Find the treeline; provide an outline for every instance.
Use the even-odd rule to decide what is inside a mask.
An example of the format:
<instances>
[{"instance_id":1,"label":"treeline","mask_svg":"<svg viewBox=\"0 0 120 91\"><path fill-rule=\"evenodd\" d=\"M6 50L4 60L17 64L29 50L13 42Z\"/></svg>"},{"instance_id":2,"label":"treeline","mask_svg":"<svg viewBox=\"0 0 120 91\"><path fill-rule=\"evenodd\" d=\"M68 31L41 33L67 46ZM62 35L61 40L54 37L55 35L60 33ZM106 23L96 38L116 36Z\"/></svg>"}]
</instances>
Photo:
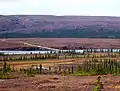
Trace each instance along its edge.
<instances>
[{"instance_id":1,"label":"treeline","mask_svg":"<svg viewBox=\"0 0 120 91\"><path fill-rule=\"evenodd\" d=\"M40 68L42 68L42 65L38 66L36 66L36 69L32 69L32 65L30 69L26 69L28 70L26 71L30 70L29 71L34 73L35 72L39 73L39 70L41 74L41 69L44 75L45 74L50 74L52 72L54 74L69 75L108 75L106 74L120 75L120 61L111 59L100 59L102 60L95 59L91 59L93 60L83 61L85 62L78 64L80 63L74 64L61 64L54 67L49 67L48 69L44 70ZM35 67L34 65L33 68Z\"/></svg>"},{"instance_id":2,"label":"treeline","mask_svg":"<svg viewBox=\"0 0 120 91\"><path fill-rule=\"evenodd\" d=\"M91 53L77 53L73 51L69 52L66 52L62 53L64 52L55 53L41 54L31 54L17 55L18 54L8 55L0 54L0 61L15 61L19 60L17 61L22 60L33 60L48 59L58 59L63 58L61 59L74 58L92 58L90 59L99 58L103 58L101 59L106 58L106 59L111 58L119 58L120 57L120 53L109 53L99 54L93 53L95 54Z\"/></svg>"},{"instance_id":3,"label":"treeline","mask_svg":"<svg viewBox=\"0 0 120 91\"><path fill-rule=\"evenodd\" d=\"M12 48L8 48L0 49L1 50L5 51L3 50L7 51L5 50L18 51L43 51L47 49L42 49L38 47L14 47Z\"/></svg>"},{"instance_id":4,"label":"treeline","mask_svg":"<svg viewBox=\"0 0 120 91\"><path fill-rule=\"evenodd\" d=\"M4 53L0 53L0 56L4 56L5 54Z\"/></svg>"},{"instance_id":5,"label":"treeline","mask_svg":"<svg viewBox=\"0 0 120 91\"><path fill-rule=\"evenodd\" d=\"M79 66L77 68L76 72L81 73L91 74L98 75L114 74L117 74L115 75L120 74L120 62L118 60L104 59L100 60L94 59L92 60L86 61L81 64L79 64Z\"/></svg>"},{"instance_id":6,"label":"treeline","mask_svg":"<svg viewBox=\"0 0 120 91\"><path fill-rule=\"evenodd\" d=\"M119 31L115 32L113 31L110 32L108 28L108 30L104 30L107 32L102 32L104 31L100 32L95 30L94 28L94 31L92 27L90 30L90 26L89 28L83 29L59 29L52 32L48 31L40 32L33 32L28 34L26 33L6 33L8 32L0 34L0 38L4 38L4 36L7 38L30 38L32 37L35 38L33 37L37 38L35 37L46 38L120 38Z\"/></svg>"},{"instance_id":7,"label":"treeline","mask_svg":"<svg viewBox=\"0 0 120 91\"><path fill-rule=\"evenodd\" d=\"M109 74L116 75L120 75L120 61L111 59L100 59L102 60L98 59L100 60L96 59L91 59L93 60L84 61L83 63L77 64L68 64L70 65L64 64L63 66L63 64L53 67L46 68L42 67L42 65L41 64L36 66L33 65L32 67L32 65L26 69L20 69L19 71L12 68L5 62L4 63L1 70L0 71L0 78L4 78L2 77L7 78L5 77L13 78L14 76L12 75L12 77L11 76L11 75L8 74L11 74L16 72L20 72L26 76L34 76L36 74L52 74L67 75L82 75L80 76L87 75L105 75Z\"/></svg>"},{"instance_id":8,"label":"treeline","mask_svg":"<svg viewBox=\"0 0 120 91\"><path fill-rule=\"evenodd\" d=\"M11 61L24 60L33 60L46 59L54 59L58 58L58 55L56 54L43 54L45 55L41 54L32 54L30 55L12 55L4 56L0 56L0 60L3 61Z\"/></svg>"}]
</instances>

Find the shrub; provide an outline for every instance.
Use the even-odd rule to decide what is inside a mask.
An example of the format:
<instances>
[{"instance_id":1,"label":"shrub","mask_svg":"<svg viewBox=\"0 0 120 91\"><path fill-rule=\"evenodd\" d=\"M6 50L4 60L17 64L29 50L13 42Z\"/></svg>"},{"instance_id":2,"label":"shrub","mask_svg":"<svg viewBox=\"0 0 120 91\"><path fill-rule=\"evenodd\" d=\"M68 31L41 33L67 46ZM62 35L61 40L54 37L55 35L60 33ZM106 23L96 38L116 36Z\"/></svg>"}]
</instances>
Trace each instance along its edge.
<instances>
[{"instance_id":1,"label":"shrub","mask_svg":"<svg viewBox=\"0 0 120 91\"><path fill-rule=\"evenodd\" d=\"M101 78L100 75L96 80L96 87L92 90L95 91L101 91L103 89L103 85L101 81L100 82Z\"/></svg>"}]
</instances>

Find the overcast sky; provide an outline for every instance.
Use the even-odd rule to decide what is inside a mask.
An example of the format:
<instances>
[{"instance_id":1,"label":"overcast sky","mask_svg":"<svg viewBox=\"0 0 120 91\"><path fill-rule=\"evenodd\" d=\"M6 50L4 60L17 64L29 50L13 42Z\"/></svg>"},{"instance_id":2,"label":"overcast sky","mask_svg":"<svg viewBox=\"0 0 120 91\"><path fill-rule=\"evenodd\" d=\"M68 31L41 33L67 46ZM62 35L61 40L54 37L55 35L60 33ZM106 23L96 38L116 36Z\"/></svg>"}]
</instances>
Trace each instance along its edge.
<instances>
[{"instance_id":1,"label":"overcast sky","mask_svg":"<svg viewBox=\"0 0 120 91\"><path fill-rule=\"evenodd\" d=\"M100 16L120 16L120 0L0 0L0 14L7 15L5 14L9 15L24 14L35 14L40 15L40 14L44 15L48 14L46 15L83 15Z\"/></svg>"}]
</instances>

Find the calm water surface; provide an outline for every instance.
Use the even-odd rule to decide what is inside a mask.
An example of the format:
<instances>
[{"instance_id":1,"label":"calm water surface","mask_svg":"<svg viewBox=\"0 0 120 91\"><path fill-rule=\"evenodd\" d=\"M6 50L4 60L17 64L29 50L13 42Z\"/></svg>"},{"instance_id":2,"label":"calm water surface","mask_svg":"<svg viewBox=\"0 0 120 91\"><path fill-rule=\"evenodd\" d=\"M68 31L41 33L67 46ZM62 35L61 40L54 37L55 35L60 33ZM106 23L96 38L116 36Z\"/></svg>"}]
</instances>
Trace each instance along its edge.
<instances>
[{"instance_id":1,"label":"calm water surface","mask_svg":"<svg viewBox=\"0 0 120 91\"><path fill-rule=\"evenodd\" d=\"M43 54L52 53L50 52L54 53L56 51L0 51L0 53L9 54ZM83 50L75 50L75 52L78 52L83 53ZM71 50L61 50L64 52L73 51ZM56 53L58 52L57 50Z\"/></svg>"},{"instance_id":2,"label":"calm water surface","mask_svg":"<svg viewBox=\"0 0 120 91\"><path fill-rule=\"evenodd\" d=\"M9 51L5 50L7 51L1 51L0 49L0 53L9 54L41 54L52 53L50 52L55 53L55 52L58 53L58 51L49 51L51 50L47 51ZM101 49L87 49L89 50L83 49L85 50L82 49L80 50L62 50L60 51L66 52L71 51L75 51L77 53L83 53L85 51L91 52L92 50L92 52L95 51L100 52L101 50ZM102 52L111 52L111 49L103 49L102 48ZM112 49L112 52L120 52L120 49Z\"/></svg>"}]
</instances>

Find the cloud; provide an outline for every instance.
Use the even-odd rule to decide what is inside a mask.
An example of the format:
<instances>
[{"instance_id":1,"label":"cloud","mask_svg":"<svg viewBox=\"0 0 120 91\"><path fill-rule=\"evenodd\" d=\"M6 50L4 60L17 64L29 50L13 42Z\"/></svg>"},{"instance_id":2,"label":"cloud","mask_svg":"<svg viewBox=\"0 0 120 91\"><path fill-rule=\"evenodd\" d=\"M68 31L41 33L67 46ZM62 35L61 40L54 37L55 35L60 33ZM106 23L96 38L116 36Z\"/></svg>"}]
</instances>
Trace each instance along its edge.
<instances>
[{"instance_id":1,"label":"cloud","mask_svg":"<svg viewBox=\"0 0 120 91\"><path fill-rule=\"evenodd\" d=\"M119 7L120 9L120 0L0 0L4 2L0 2L0 13L5 14L45 14L62 15L114 15L118 16L119 15L120 17Z\"/></svg>"},{"instance_id":2,"label":"cloud","mask_svg":"<svg viewBox=\"0 0 120 91\"><path fill-rule=\"evenodd\" d=\"M17 2L21 0L19 0L0 0L0 2Z\"/></svg>"}]
</instances>

